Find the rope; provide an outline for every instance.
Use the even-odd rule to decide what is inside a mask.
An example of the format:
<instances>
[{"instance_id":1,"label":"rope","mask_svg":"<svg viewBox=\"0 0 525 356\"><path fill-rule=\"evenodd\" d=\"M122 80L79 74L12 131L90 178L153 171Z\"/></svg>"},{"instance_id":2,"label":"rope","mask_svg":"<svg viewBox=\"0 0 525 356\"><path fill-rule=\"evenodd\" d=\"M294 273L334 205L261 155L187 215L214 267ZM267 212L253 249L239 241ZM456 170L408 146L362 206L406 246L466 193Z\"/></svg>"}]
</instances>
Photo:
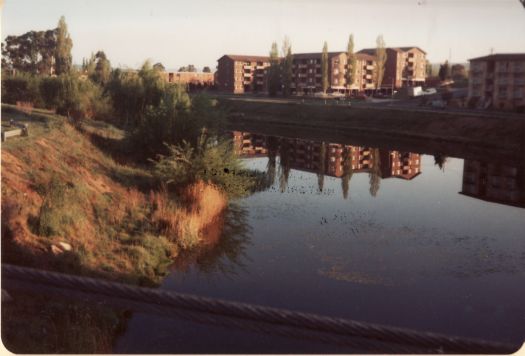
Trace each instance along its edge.
<instances>
[{"instance_id":1,"label":"rope","mask_svg":"<svg viewBox=\"0 0 525 356\"><path fill-rule=\"evenodd\" d=\"M204 323L225 324L256 331L276 333L282 335L317 340L330 343L363 347L377 351L385 343L391 345L397 351L413 353L415 349L436 353L511 353L517 350L520 345L511 345L457 337L451 337L435 333L419 332L407 329L360 322L243 303L233 302L201 297L156 289L139 287L96 279L3 264L2 269L3 287L29 289L52 292L68 297L94 297L117 306L132 305L137 309L157 313L161 315L182 317ZM359 339L376 344L372 348L361 345Z\"/></svg>"}]
</instances>

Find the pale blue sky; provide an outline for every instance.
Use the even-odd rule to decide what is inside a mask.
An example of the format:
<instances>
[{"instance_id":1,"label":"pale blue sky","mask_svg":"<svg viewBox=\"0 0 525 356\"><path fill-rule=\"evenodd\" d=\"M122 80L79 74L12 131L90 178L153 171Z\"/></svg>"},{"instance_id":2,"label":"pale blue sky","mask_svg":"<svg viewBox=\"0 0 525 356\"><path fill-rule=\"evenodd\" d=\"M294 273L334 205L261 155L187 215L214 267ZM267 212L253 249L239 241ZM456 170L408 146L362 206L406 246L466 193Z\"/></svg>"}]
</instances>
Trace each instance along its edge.
<instances>
[{"instance_id":1,"label":"pale blue sky","mask_svg":"<svg viewBox=\"0 0 525 356\"><path fill-rule=\"evenodd\" d=\"M9 34L18 35L28 31L54 28L60 16L65 16L74 45L73 58L75 63L81 63L83 58L100 49L104 50L114 66L138 67L148 57L154 62L161 61L168 69L191 63L200 68L205 65L215 68L217 59L224 53L266 55L273 41L280 43L286 34L290 37L294 52L320 51L326 39L330 51L345 50L349 33L354 33L356 48L374 47L377 34L383 34L387 46L419 46L427 51L429 60L440 63L451 56L452 62L462 62L470 58L488 54L491 48L496 52L525 52L525 10L518 0L278 0L189 0L185 1L151 0L5 0L2 16L2 39Z\"/></svg>"}]
</instances>

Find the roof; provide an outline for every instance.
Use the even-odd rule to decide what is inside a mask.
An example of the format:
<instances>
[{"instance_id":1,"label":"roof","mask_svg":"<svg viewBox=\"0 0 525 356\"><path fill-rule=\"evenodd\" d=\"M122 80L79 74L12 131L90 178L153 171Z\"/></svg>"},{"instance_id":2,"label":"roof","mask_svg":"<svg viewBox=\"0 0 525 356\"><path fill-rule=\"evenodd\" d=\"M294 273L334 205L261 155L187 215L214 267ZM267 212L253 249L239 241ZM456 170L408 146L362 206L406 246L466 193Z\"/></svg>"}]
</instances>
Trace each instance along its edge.
<instances>
[{"instance_id":1,"label":"roof","mask_svg":"<svg viewBox=\"0 0 525 356\"><path fill-rule=\"evenodd\" d=\"M501 60L508 61L525 60L525 53L504 53L500 54L494 54L486 56L469 59L469 61L485 61L492 60L499 61Z\"/></svg>"},{"instance_id":2,"label":"roof","mask_svg":"<svg viewBox=\"0 0 525 356\"><path fill-rule=\"evenodd\" d=\"M304 59L315 58L319 58L322 56L322 52L314 52L312 53L294 53L293 56L294 59ZM331 57L345 53L347 52L338 51L340 52L328 52L328 56Z\"/></svg>"},{"instance_id":3,"label":"roof","mask_svg":"<svg viewBox=\"0 0 525 356\"><path fill-rule=\"evenodd\" d=\"M409 46L407 47L387 47L386 49L392 50L398 52L406 52L413 49L417 49L423 53L425 54L427 53L420 48L416 46ZM356 53L361 53L371 55L375 55L376 53L376 48L364 48L366 49L362 49Z\"/></svg>"},{"instance_id":4,"label":"roof","mask_svg":"<svg viewBox=\"0 0 525 356\"><path fill-rule=\"evenodd\" d=\"M231 55L227 54L219 58L219 60L225 57L227 57L235 61L269 61L271 57L267 56L263 56L243 55Z\"/></svg>"},{"instance_id":5,"label":"roof","mask_svg":"<svg viewBox=\"0 0 525 356\"><path fill-rule=\"evenodd\" d=\"M376 60L375 53L372 55L364 53L355 53L355 55L356 59L361 60L373 61Z\"/></svg>"}]
</instances>

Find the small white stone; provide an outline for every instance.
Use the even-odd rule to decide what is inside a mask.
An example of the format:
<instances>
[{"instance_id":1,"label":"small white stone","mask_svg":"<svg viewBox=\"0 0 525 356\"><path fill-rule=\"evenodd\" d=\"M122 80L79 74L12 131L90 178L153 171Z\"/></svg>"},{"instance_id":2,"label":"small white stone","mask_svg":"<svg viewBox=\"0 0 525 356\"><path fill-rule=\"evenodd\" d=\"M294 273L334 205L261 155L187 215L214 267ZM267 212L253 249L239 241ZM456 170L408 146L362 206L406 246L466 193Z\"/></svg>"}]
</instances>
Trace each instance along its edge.
<instances>
[{"instance_id":1,"label":"small white stone","mask_svg":"<svg viewBox=\"0 0 525 356\"><path fill-rule=\"evenodd\" d=\"M67 251L71 251L72 249L71 245L65 242L59 242L60 248L61 246L63 250Z\"/></svg>"}]
</instances>

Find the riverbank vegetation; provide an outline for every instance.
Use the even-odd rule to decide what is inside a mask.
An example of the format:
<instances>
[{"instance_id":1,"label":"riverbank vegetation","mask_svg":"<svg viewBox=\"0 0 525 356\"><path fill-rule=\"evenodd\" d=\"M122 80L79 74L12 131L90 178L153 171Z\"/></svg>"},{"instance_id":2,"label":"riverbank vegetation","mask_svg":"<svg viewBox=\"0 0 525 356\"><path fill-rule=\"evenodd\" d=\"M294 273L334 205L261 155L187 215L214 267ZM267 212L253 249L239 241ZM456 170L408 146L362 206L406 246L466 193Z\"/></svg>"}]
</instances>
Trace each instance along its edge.
<instances>
[{"instance_id":1,"label":"riverbank vegetation","mask_svg":"<svg viewBox=\"0 0 525 356\"><path fill-rule=\"evenodd\" d=\"M220 239L230 200L248 194L256 189L261 173L245 171L233 151L232 142L220 138L225 115L213 100L203 95L190 97L183 86L166 82L159 67L146 62L138 71L114 69L103 51L99 51L78 68L73 67L70 52L72 43L63 18L57 29L7 37L2 47L2 131L13 124L28 124L29 136L7 139L2 148L2 262L150 286L156 286L181 254L195 255L194 249L199 245L213 246L207 239L210 233L215 244ZM61 303L13 292L13 299L2 309L3 342L12 352L53 352L76 353L111 352L112 339L125 322L120 312L68 302L66 307L60 307ZM226 251L205 254L218 260ZM230 243L240 243L234 239L229 239Z\"/></svg>"}]
</instances>

